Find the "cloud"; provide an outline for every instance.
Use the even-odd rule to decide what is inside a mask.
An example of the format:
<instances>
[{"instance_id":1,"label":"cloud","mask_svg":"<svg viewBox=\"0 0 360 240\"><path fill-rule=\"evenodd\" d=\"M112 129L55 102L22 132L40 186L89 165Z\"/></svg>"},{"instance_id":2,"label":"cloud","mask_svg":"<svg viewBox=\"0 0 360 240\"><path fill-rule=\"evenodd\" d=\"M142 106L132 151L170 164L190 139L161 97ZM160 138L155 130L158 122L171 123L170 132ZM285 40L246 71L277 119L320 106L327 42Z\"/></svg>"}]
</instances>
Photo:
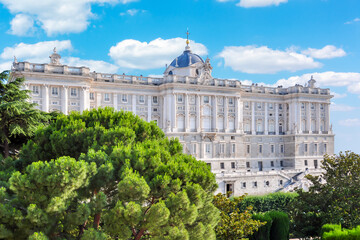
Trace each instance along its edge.
<instances>
[{"instance_id":1,"label":"cloud","mask_svg":"<svg viewBox=\"0 0 360 240\"><path fill-rule=\"evenodd\" d=\"M338 57L342 57L346 55L346 52L341 48L336 48L336 47L332 45L328 45L320 49L308 48L308 49L301 52L301 53L309 56L313 58L322 59L329 59Z\"/></svg>"},{"instance_id":2,"label":"cloud","mask_svg":"<svg viewBox=\"0 0 360 240\"><path fill-rule=\"evenodd\" d=\"M322 66L322 64L314 61L311 57L298 53L291 49L285 51L275 50L271 49L266 46L261 46L259 47L250 45L248 46L226 46L218 56L223 58L225 62L225 66L231 67L234 71L238 71L248 73L276 73L282 71L290 71L292 72L300 70L318 68Z\"/></svg>"},{"instance_id":3,"label":"cloud","mask_svg":"<svg viewBox=\"0 0 360 240\"><path fill-rule=\"evenodd\" d=\"M89 67L91 71L94 71L102 73L116 73L118 69L118 67L117 66L103 61L93 60L86 60L75 57L66 57L65 59L64 57L63 63L70 66L83 67L81 66Z\"/></svg>"},{"instance_id":4,"label":"cloud","mask_svg":"<svg viewBox=\"0 0 360 240\"><path fill-rule=\"evenodd\" d=\"M17 14L12 20L10 23L11 27L10 31L9 32L10 34L20 36L25 36L33 34L34 30L34 20L29 16L25 14Z\"/></svg>"},{"instance_id":5,"label":"cloud","mask_svg":"<svg viewBox=\"0 0 360 240\"><path fill-rule=\"evenodd\" d=\"M360 18L356 18L350 21L344 23L346 24L354 24L352 23L360 22Z\"/></svg>"},{"instance_id":6,"label":"cloud","mask_svg":"<svg viewBox=\"0 0 360 240\"><path fill-rule=\"evenodd\" d=\"M130 15L130 16L134 16L138 14L139 13L145 13L146 11L147 10L133 9L129 9L125 12L120 13L121 16Z\"/></svg>"},{"instance_id":7,"label":"cloud","mask_svg":"<svg viewBox=\"0 0 360 240\"><path fill-rule=\"evenodd\" d=\"M342 94L334 92L330 92L332 93L330 94L334 96L333 99L338 99L347 97L347 94L345 93Z\"/></svg>"},{"instance_id":8,"label":"cloud","mask_svg":"<svg viewBox=\"0 0 360 240\"><path fill-rule=\"evenodd\" d=\"M316 73L318 72L312 73L304 74L300 76L294 76L287 79L281 79L274 84L276 86L281 85L285 87L292 86L298 84L305 85L312 75L316 81L316 85L322 87L347 87L347 90L351 93L360 94L360 73L356 72L339 72L327 71L329 72Z\"/></svg>"},{"instance_id":9,"label":"cloud","mask_svg":"<svg viewBox=\"0 0 360 240\"><path fill-rule=\"evenodd\" d=\"M360 126L360 119L356 118L352 118L354 119L348 119L339 121L339 124L343 126L351 127Z\"/></svg>"},{"instance_id":10,"label":"cloud","mask_svg":"<svg viewBox=\"0 0 360 240\"><path fill-rule=\"evenodd\" d=\"M357 108L348 105L342 104L337 104L333 102L332 102L330 106L330 110L333 111L346 112L355 110Z\"/></svg>"},{"instance_id":11,"label":"cloud","mask_svg":"<svg viewBox=\"0 0 360 240\"><path fill-rule=\"evenodd\" d=\"M61 41L55 40L57 41L45 41L32 44L21 43L17 44L12 47L6 47L1 54L0 58L5 59L12 59L15 55L19 60L30 59L47 59L48 62L48 57L51 53L54 47L56 47L57 51L72 50L72 45L70 40L65 40Z\"/></svg>"},{"instance_id":12,"label":"cloud","mask_svg":"<svg viewBox=\"0 0 360 240\"><path fill-rule=\"evenodd\" d=\"M274 5L277 6L281 4L282 3L286 3L289 1L287 0L240 0L240 2L236 5L238 6L246 8L259 7L265 7Z\"/></svg>"},{"instance_id":13,"label":"cloud","mask_svg":"<svg viewBox=\"0 0 360 240\"><path fill-rule=\"evenodd\" d=\"M179 55L184 49L186 40L182 38L178 38L166 39L158 38L149 42L141 42L137 40L131 39L124 40L111 47L109 52L109 56L116 62L118 66L125 68L134 69L154 69L158 68L165 67L165 64L170 64L173 59ZM202 44L191 41L190 40L190 44L192 51L200 55L204 55L207 54L207 48Z\"/></svg>"},{"instance_id":14,"label":"cloud","mask_svg":"<svg viewBox=\"0 0 360 240\"><path fill-rule=\"evenodd\" d=\"M62 41L48 41L40 42L33 44L29 44L21 43L17 44L12 47L6 47L0 55L0 70L9 70L12 64L13 56L17 57L18 61L26 61L34 63L49 63L49 57L52 53L53 48L56 47L57 48L57 52L68 51L72 50L73 48L70 40L64 40ZM80 67L83 66L89 67L91 71L103 72L108 73L113 73L117 72L118 68L116 65L102 61L92 60L86 60L75 57L63 57L60 62L65 65L74 66Z\"/></svg>"},{"instance_id":15,"label":"cloud","mask_svg":"<svg viewBox=\"0 0 360 240\"><path fill-rule=\"evenodd\" d=\"M24 29L18 30L22 27L15 23L19 21L19 13L23 22L26 16L27 26L31 21L36 22L38 26L42 28L46 33L49 36L57 34L72 33L78 33L86 30L90 19L94 18L94 15L91 10L91 5L98 4L98 5L107 4L116 4L121 3L123 4L133 2L135 0L78 0L76 1L70 0L0 0L0 3L4 4L12 14L16 14L15 18L11 21L12 29L10 32L18 32L22 33Z\"/></svg>"}]
</instances>

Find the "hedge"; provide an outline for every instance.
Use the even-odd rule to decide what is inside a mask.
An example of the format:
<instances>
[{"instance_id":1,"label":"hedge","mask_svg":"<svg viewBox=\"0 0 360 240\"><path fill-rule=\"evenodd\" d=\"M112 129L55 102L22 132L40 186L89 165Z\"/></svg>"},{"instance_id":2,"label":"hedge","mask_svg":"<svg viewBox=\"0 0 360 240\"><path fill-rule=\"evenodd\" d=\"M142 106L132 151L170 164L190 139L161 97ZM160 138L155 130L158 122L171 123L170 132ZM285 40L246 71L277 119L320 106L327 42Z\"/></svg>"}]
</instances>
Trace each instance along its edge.
<instances>
[{"instance_id":1,"label":"hedge","mask_svg":"<svg viewBox=\"0 0 360 240\"><path fill-rule=\"evenodd\" d=\"M296 193L287 193L280 192L276 193L273 193L261 196L249 196L245 197L243 201L240 202L239 206L240 210L244 211L248 206L253 206L253 212L266 212L276 210L274 211L279 211L288 212L287 208L290 202L298 196L298 194Z\"/></svg>"},{"instance_id":2,"label":"hedge","mask_svg":"<svg viewBox=\"0 0 360 240\"><path fill-rule=\"evenodd\" d=\"M270 235L270 240L288 240L289 238L289 228L290 226L289 217L286 212L275 211L271 211L267 213L271 218L273 221L271 226Z\"/></svg>"},{"instance_id":3,"label":"hedge","mask_svg":"<svg viewBox=\"0 0 360 240\"><path fill-rule=\"evenodd\" d=\"M332 231L326 232L323 233L322 239L325 240L360 240L360 226L357 226L357 227L350 230L337 228Z\"/></svg>"},{"instance_id":4,"label":"hedge","mask_svg":"<svg viewBox=\"0 0 360 240\"><path fill-rule=\"evenodd\" d=\"M326 232L329 232L337 230L341 230L341 225L335 224L326 224L321 227L321 232L320 236L324 236L322 235Z\"/></svg>"},{"instance_id":5,"label":"hedge","mask_svg":"<svg viewBox=\"0 0 360 240\"><path fill-rule=\"evenodd\" d=\"M258 230L259 231L254 232L249 238L249 240L270 240L270 232L272 224L272 220L270 216L266 213L257 213L259 214L254 214L252 215L252 219L261 221L262 222L266 222L266 225L261 226Z\"/></svg>"}]
</instances>

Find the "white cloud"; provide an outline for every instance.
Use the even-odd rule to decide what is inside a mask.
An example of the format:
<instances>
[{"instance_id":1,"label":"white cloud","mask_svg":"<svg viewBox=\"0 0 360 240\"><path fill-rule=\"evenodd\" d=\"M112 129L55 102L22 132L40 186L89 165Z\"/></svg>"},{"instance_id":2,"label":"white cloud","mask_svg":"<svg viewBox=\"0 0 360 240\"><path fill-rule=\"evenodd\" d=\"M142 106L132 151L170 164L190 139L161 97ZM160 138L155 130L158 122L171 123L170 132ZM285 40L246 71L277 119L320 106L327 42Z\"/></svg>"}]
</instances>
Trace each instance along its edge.
<instances>
[{"instance_id":1,"label":"white cloud","mask_svg":"<svg viewBox=\"0 0 360 240\"><path fill-rule=\"evenodd\" d=\"M347 87L347 90L351 93L360 94L360 73L356 72L337 72L329 71L327 72L317 73L312 73L304 74L300 76L294 76L287 79L281 79L274 84L275 86L280 85L285 87L292 86L298 84L305 85L312 75L316 81L316 85L322 87Z\"/></svg>"},{"instance_id":2,"label":"white cloud","mask_svg":"<svg viewBox=\"0 0 360 240\"><path fill-rule=\"evenodd\" d=\"M356 118L352 118L354 119L348 119L339 121L339 123L340 125L349 127L360 126L360 119Z\"/></svg>"},{"instance_id":3,"label":"white cloud","mask_svg":"<svg viewBox=\"0 0 360 240\"><path fill-rule=\"evenodd\" d=\"M335 96L332 98L334 99L338 99L347 97L347 94L346 93L340 94L342 93L331 92L331 95Z\"/></svg>"},{"instance_id":4,"label":"white cloud","mask_svg":"<svg viewBox=\"0 0 360 240\"><path fill-rule=\"evenodd\" d=\"M356 22L360 22L360 18L356 18L350 21L344 23L346 24L352 24Z\"/></svg>"},{"instance_id":5,"label":"white cloud","mask_svg":"<svg viewBox=\"0 0 360 240\"><path fill-rule=\"evenodd\" d=\"M332 111L336 111L343 112L352 111L356 109L357 108L348 105L342 104L337 104L333 102L332 102L330 106L330 110Z\"/></svg>"},{"instance_id":6,"label":"white cloud","mask_svg":"<svg viewBox=\"0 0 360 240\"><path fill-rule=\"evenodd\" d=\"M147 10L133 9L129 9L125 12L120 13L121 16L130 15L130 16L134 16L138 14L139 13L145 13L146 11Z\"/></svg>"},{"instance_id":7,"label":"white cloud","mask_svg":"<svg viewBox=\"0 0 360 240\"><path fill-rule=\"evenodd\" d=\"M133 69L154 69L158 68L165 67L165 64L170 64L173 59L179 55L184 49L186 40L181 38L164 39L158 38L147 43L131 39L124 40L118 43L110 48L109 56L121 67ZM190 44L192 51L200 55L204 55L207 54L207 48L202 44L191 41L190 40Z\"/></svg>"},{"instance_id":8,"label":"white cloud","mask_svg":"<svg viewBox=\"0 0 360 240\"><path fill-rule=\"evenodd\" d=\"M299 70L317 68L322 66L322 64L318 62L315 62L312 58L296 52L292 49L288 49L285 51L275 50L271 49L266 46L257 47L248 45L250 46L229 46L225 47L219 55L220 57L224 58L225 66L229 66L235 71L239 71L247 73L276 73L282 71L291 71L293 72Z\"/></svg>"},{"instance_id":9,"label":"white cloud","mask_svg":"<svg viewBox=\"0 0 360 240\"><path fill-rule=\"evenodd\" d=\"M85 60L75 57L66 57L65 59L64 57L63 63L70 66L83 67L81 66L89 67L91 71L94 71L102 73L116 73L118 69L118 67L114 65L103 61L91 60Z\"/></svg>"},{"instance_id":10,"label":"white cloud","mask_svg":"<svg viewBox=\"0 0 360 240\"><path fill-rule=\"evenodd\" d=\"M31 35L34 31L34 20L29 15L23 14L17 14L12 20L10 23L11 27L9 33L13 35L22 36Z\"/></svg>"},{"instance_id":11,"label":"white cloud","mask_svg":"<svg viewBox=\"0 0 360 240\"><path fill-rule=\"evenodd\" d=\"M112 4L133 2L135 0L75 0L77 1L69 0L0 0L0 2L6 6L12 14L17 14L12 21L13 23L18 18L18 14L26 15L29 19L31 15L33 19L49 36L51 35L67 33L78 33L84 31L89 24L89 20L95 16L91 11L91 4Z\"/></svg>"},{"instance_id":12,"label":"white cloud","mask_svg":"<svg viewBox=\"0 0 360 240\"><path fill-rule=\"evenodd\" d=\"M0 72L2 72L6 70L11 70L12 62L13 61L8 61L4 62L0 62Z\"/></svg>"},{"instance_id":13,"label":"white cloud","mask_svg":"<svg viewBox=\"0 0 360 240\"><path fill-rule=\"evenodd\" d=\"M306 50L302 51L302 53L309 56L313 58L322 59L329 59L338 57L342 57L346 55L346 52L341 48L336 48L336 47L332 45L328 45L320 49L309 48Z\"/></svg>"},{"instance_id":14,"label":"white cloud","mask_svg":"<svg viewBox=\"0 0 360 240\"><path fill-rule=\"evenodd\" d=\"M282 3L286 3L289 1L287 0L240 0L240 2L236 5L238 6L247 8L256 7L265 7L274 5L277 6Z\"/></svg>"},{"instance_id":15,"label":"white cloud","mask_svg":"<svg viewBox=\"0 0 360 240\"><path fill-rule=\"evenodd\" d=\"M65 40L61 41L55 40L57 41L45 41L32 44L21 43L17 44L12 47L6 47L1 54L0 58L5 59L12 59L15 55L20 61L24 60L35 59L47 59L46 62L48 62L48 57L52 52L53 48L56 47L57 51L70 50L72 49L72 45L70 40Z\"/></svg>"}]
</instances>

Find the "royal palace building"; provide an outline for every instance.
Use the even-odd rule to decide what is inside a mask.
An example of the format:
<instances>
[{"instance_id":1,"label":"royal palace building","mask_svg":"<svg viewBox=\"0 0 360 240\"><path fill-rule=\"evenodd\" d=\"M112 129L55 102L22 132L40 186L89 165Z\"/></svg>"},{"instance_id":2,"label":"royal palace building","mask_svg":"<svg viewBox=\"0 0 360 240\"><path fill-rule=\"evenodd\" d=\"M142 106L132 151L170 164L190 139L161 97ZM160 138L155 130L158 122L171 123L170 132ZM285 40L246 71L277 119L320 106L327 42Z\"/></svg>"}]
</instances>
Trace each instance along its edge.
<instances>
[{"instance_id":1,"label":"royal palace building","mask_svg":"<svg viewBox=\"0 0 360 240\"><path fill-rule=\"evenodd\" d=\"M210 165L219 185L218 192L232 191L236 195L247 193L252 195L280 191L291 191L296 187L308 188L308 183L303 176L307 174L321 175L321 162L324 154L334 154L334 137L330 123L330 90L316 87L316 82L312 77L305 86L297 85L286 88L281 86L275 87L242 84L236 80L220 79L212 77L212 67L208 59L204 60L192 52L189 46L186 46L185 51L168 65L162 78L99 73L92 72L86 67L74 67L60 64L60 56L55 49L48 64L42 64L13 61L12 76L26 78L25 87L31 91L32 100L43 111L59 111L67 114L72 111L82 111L93 108L109 106L119 110L131 111L146 121L155 121L168 137L177 137L183 145L183 151Z\"/></svg>"}]
</instances>

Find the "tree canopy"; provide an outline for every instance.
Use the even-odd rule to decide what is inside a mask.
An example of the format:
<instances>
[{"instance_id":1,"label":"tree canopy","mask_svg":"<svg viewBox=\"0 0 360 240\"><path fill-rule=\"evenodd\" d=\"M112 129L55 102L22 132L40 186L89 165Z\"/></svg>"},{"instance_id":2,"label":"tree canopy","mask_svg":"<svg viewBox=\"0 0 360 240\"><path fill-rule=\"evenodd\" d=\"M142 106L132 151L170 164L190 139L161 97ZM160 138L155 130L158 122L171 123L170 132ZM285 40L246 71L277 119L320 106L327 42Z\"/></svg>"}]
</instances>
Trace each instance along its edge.
<instances>
[{"instance_id":1,"label":"tree canopy","mask_svg":"<svg viewBox=\"0 0 360 240\"><path fill-rule=\"evenodd\" d=\"M313 184L307 193L301 190L297 191L299 195L291 204L291 213L297 237L319 236L320 230L322 225L328 223L341 224L343 227L352 228L360 224L360 190L359 186L360 180L360 155L347 151L338 155L330 156L326 155L322 163L324 172L321 176L306 176Z\"/></svg>"},{"instance_id":2,"label":"tree canopy","mask_svg":"<svg viewBox=\"0 0 360 240\"><path fill-rule=\"evenodd\" d=\"M177 139L168 139L155 123L148 123L129 112L117 112L110 108L102 108L95 110L85 111L81 114L74 112L68 116L60 115L49 126L40 128L29 142L24 146L19 158L14 165L17 171L11 175L7 185L0 190L0 238L15 239L24 239L35 236L52 239L104 239L108 238L119 239L180 239L215 239L214 229L219 220L219 211L213 204L213 194L217 186L214 176L206 164L188 155L182 153L182 147Z\"/></svg>"},{"instance_id":3,"label":"tree canopy","mask_svg":"<svg viewBox=\"0 0 360 240\"><path fill-rule=\"evenodd\" d=\"M30 103L29 100L28 90L22 90L21 87L24 82L24 78L16 78L12 80L9 71L0 72L0 149L6 159L11 153L15 153L17 149L31 137L39 125L47 121L47 114L44 114L40 111L34 108L36 104Z\"/></svg>"}]
</instances>

